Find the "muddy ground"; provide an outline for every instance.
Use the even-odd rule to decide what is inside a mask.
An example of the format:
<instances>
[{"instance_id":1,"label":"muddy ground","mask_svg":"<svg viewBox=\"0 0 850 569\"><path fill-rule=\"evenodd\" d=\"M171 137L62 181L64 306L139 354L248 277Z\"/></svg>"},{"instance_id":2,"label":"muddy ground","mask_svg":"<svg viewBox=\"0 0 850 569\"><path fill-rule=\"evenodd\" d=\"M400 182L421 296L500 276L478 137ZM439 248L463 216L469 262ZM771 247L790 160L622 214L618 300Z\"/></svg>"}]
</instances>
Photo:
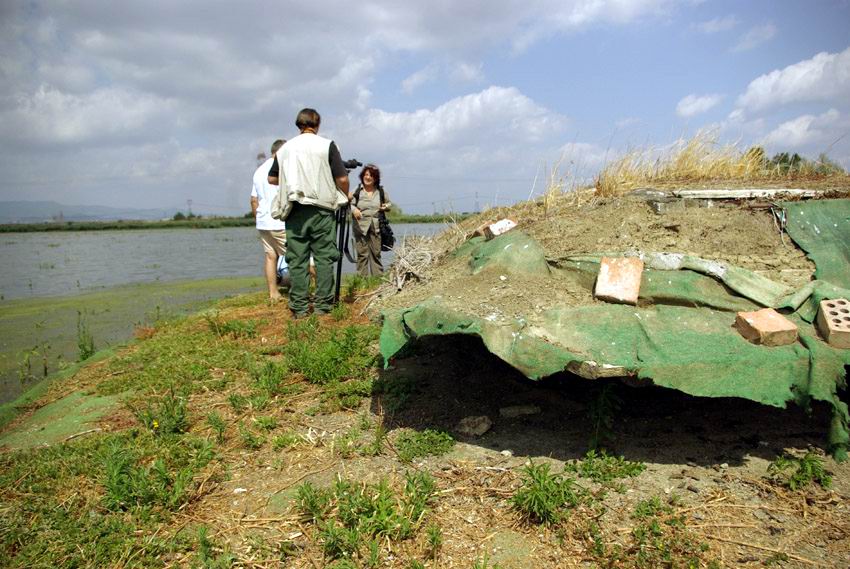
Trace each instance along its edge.
<instances>
[{"instance_id":1,"label":"muddy ground","mask_svg":"<svg viewBox=\"0 0 850 569\"><path fill-rule=\"evenodd\" d=\"M507 216L519 222L518 229L537 240L551 264L570 256L605 253L620 254L627 252L676 252L724 262L747 269L796 289L811 280L815 266L786 235L780 233L770 209L732 203L712 202L712 207L672 207L662 215L656 214L646 201L627 197L588 200L584 204L574 197L562 196L551 204L541 201L520 207L499 209L463 224L454 231L447 232L435 246L451 249L483 219L493 221ZM444 255L423 276L423 280L382 301L379 307L383 309L407 307L438 296L449 306L477 316L502 315L509 317L528 317L554 306L584 306L596 303L588 287L565 274L555 273L549 277L506 273L487 269L471 276L467 258Z\"/></svg>"}]
</instances>

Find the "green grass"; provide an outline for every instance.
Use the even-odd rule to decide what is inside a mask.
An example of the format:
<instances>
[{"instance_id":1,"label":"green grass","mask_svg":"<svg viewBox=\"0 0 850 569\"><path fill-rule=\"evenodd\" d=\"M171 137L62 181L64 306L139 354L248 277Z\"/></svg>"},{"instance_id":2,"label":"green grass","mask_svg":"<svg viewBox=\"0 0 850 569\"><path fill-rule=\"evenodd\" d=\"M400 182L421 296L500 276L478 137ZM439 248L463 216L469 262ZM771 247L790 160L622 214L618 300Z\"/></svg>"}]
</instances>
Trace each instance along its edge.
<instances>
[{"instance_id":1,"label":"green grass","mask_svg":"<svg viewBox=\"0 0 850 569\"><path fill-rule=\"evenodd\" d=\"M589 450L582 461L570 461L565 467L565 471L576 473L580 476L601 484L607 484L615 480L624 478L635 477L642 473L646 467L645 463L628 461L622 457L609 456L605 450L598 452L594 450Z\"/></svg>"},{"instance_id":2,"label":"green grass","mask_svg":"<svg viewBox=\"0 0 850 569\"><path fill-rule=\"evenodd\" d=\"M416 458L420 458L428 456L440 456L450 451L453 447L455 443L454 439L447 433L428 429L421 431L414 431L406 430L399 434L395 441L395 445L399 458L404 462L410 462Z\"/></svg>"},{"instance_id":3,"label":"green grass","mask_svg":"<svg viewBox=\"0 0 850 569\"><path fill-rule=\"evenodd\" d=\"M158 436L164 436L183 433L188 429L187 409L185 399L176 396L173 387L166 396L152 403L148 402L143 409L129 405L132 412L143 426Z\"/></svg>"},{"instance_id":4,"label":"green grass","mask_svg":"<svg viewBox=\"0 0 850 569\"><path fill-rule=\"evenodd\" d=\"M213 459L212 450L205 441L187 436L165 440L143 431L133 430L118 434L98 435L50 447L0 454L0 480L3 514L0 524L0 567L53 567L98 566L161 567L166 556L191 550L194 544L184 535L170 536L156 531L183 504L192 499L196 483L196 474Z\"/></svg>"},{"instance_id":5,"label":"green grass","mask_svg":"<svg viewBox=\"0 0 850 569\"><path fill-rule=\"evenodd\" d=\"M416 385L414 378L404 377L396 377L391 379L385 374L381 374L373 383L373 395L380 395L384 413L391 416L404 409L415 392Z\"/></svg>"},{"instance_id":6,"label":"green grass","mask_svg":"<svg viewBox=\"0 0 850 569\"><path fill-rule=\"evenodd\" d=\"M347 325L341 328L330 328L320 325L318 319L312 316L304 320L292 321L287 324L287 342L282 350L289 369L302 375L308 382L323 385L348 379L366 379L373 368L377 357L371 350L371 346L378 336L378 329L374 326Z\"/></svg>"},{"instance_id":7,"label":"green grass","mask_svg":"<svg viewBox=\"0 0 850 569\"><path fill-rule=\"evenodd\" d=\"M379 558L378 550L385 541L394 542L411 538L422 524L436 491L435 481L428 473L416 472L406 474L403 489L393 489L385 478L374 484L361 483L340 479L330 488L318 488L308 482L298 486L296 494L296 504L305 521L313 525L315 529L314 538L318 540L326 557L331 560L343 558L359 558L369 566Z\"/></svg>"},{"instance_id":8,"label":"green grass","mask_svg":"<svg viewBox=\"0 0 850 569\"><path fill-rule=\"evenodd\" d=\"M802 459L789 455L777 457L768 467L768 476L775 483L785 486L794 491L805 488L814 483L824 488L830 488L832 479L824 467L823 459L813 452L809 451Z\"/></svg>"},{"instance_id":9,"label":"green grass","mask_svg":"<svg viewBox=\"0 0 850 569\"><path fill-rule=\"evenodd\" d=\"M254 338L257 334L256 328L257 322L250 320L239 320L237 319L226 321L221 318L217 312L214 312L203 315L210 330L219 338L229 337L234 339L245 338Z\"/></svg>"},{"instance_id":10,"label":"green grass","mask_svg":"<svg viewBox=\"0 0 850 569\"><path fill-rule=\"evenodd\" d=\"M574 480L563 475L550 472L550 465L546 463L534 464L533 462L524 467L519 488L511 499L512 506L528 521L534 523L553 524L561 521L568 513L570 509L574 508L586 500L586 492L583 488L576 484Z\"/></svg>"}]
</instances>

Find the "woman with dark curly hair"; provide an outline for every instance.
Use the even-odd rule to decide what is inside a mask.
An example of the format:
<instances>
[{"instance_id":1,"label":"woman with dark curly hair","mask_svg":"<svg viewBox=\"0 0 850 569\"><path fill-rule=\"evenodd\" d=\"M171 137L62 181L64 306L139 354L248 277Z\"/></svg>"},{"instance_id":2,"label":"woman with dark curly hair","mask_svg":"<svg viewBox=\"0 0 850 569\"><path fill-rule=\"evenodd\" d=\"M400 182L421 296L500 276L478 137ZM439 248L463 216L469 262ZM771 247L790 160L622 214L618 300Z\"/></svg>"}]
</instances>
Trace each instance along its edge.
<instances>
[{"instance_id":1,"label":"woman with dark curly hair","mask_svg":"<svg viewBox=\"0 0 850 569\"><path fill-rule=\"evenodd\" d=\"M357 258L357 270L361 276L378 275L383 274L383 267L381 261L381 240L379 226L379 212L386 212L390 210L391 204L387 194L381 185L379 168L373 164L367 164L361 171L359 175L361 183L351 196L351 208L353 220L353 233Z\"/></svg>"}]
</instances>

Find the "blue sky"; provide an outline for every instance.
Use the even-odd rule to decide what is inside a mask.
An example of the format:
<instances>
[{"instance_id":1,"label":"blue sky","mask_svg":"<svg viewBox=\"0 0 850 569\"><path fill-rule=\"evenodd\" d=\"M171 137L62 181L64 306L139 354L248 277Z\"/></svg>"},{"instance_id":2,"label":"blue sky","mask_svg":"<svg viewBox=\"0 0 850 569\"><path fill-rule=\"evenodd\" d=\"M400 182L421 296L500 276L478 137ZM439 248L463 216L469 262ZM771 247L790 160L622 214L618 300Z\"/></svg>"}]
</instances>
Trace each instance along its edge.
<instances>
[{"instance_id":1,"label":"blue sky","mask_svg":"<svg viewBox=\"0 0 850 569\"><path fill-rule=\"evenodd\" d=\"M423 212L510 203L541 192L553 167L566 179L587 178L631 147L661 148L702 129L711 129L720 142L765 146L769 153L792 150L814 158L823 151L850 168L850 1L526 0L410 3L388 2L169 2L152 0L144 2L3 2L0 13L0 200L54 200L70 204L181 208L192 198L195 211L221 214L246 212L255 158L274 138L295 136L294 117L300 107L315 106L323 116L322 134L335 139L346 156L381 165L386 189L405 211Z\"/></svg>"}]
</instances>

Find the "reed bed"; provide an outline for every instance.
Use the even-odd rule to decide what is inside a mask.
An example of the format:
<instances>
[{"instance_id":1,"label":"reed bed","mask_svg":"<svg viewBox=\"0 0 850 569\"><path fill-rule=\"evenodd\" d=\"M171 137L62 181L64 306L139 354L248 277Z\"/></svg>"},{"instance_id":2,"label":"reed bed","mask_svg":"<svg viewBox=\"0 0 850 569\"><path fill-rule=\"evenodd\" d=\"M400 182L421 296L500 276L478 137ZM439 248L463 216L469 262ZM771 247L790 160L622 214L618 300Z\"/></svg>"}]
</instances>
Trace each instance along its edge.
<instances>
[{"instance_id":1,"label":"reed bed","mask_svg":"<svg viewBox=\"0 0 850 569\"><path fill-rule=\"evenodd\" d=\"M726 187L745 185L762 186L766 184L782 187L790 183L806 185L833 180L840 186L850 186L850 179L843 169L823 154L816 160L808 160L798 155L778 154L769 160L761 147L756 146L743 150L735 144L720 144L713 132L701 132L689 139L681 139L669 147L632 150L606 166L598 175L595 182L595 194L604 197L620 195L637 188L648 187L662 188L672 186L709 187L722 185Z\"/></svg>"}]
</instances>

